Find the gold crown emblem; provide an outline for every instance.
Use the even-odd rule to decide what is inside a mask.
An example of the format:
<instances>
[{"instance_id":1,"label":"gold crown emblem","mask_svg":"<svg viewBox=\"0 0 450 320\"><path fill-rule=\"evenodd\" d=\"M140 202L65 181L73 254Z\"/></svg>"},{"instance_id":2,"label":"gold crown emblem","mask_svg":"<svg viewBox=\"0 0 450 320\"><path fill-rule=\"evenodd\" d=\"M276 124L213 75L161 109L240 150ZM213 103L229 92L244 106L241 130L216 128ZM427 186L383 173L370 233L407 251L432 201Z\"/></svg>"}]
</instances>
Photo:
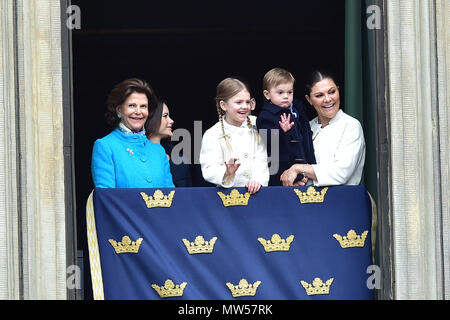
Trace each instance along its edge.
<instances>
[{"instance_id":1,"label":"gold crown emblem","mask_svg":"<svg viewBox=\"0 0 450 320\"><path fill-rule=\"evenodd\" d=\"M161 298L174 297L180 297L182 296L184 292L184 288L187 286L187 282L184 282L179 285L175 285L173 281L169 279L165 281L164 286L159 286L155 284L152 284L152 288L158 293Z\"/></svg>"},{"instance_id":2,"label":"gold crown emblem","mask_svg":"<svg viewBox=\"0 0 450 320\"><path fill-rule=\"evenodd\" d=\"M291 235L285 239L282 239L279 234L273 234L271 238L271 240L266 240L263 238L258 238L258 241L263 245L266 252L281 251L289 251L290 247L290 245L293 241L294 239L294 235Z\"/></svg>"},{"instance_id":3,"label":"gold crown emblem","mask_svg":"<svg viewBox=\"0 0 450 320\"><path fill-rule=\"evenodd\" d=\"M334 279L335 278L331 278L324 283L321 279L316 277L313 281L312 285L302 280L301 283L305 290L307 295L309 296L314 295L320 295L329 294L330 288L331 285Z\"/></svg>"},{"instance_id":4,"label":"gold crown emblem","mask_svg":"<svg viewBox=\"0 0 450 320\"><path fill-rule=\"evenodd\" d=\"M171 207L173 197L174 197L175 190L171 191L168 195L164 195L162 191L158 189L154 193L152 198L152 196L148 196L146 193L142 192L140 193L148 208L163 207Z\"/></svg>"},{"instance_id":5,"label":"gold crown emblem","mask_svg":"<svg viewBox=\"0 0 450 320\"><path fill-rule=\"evenodd\" d=\"M333 236L340 244L342 248L360 247L364 247L365 240L367 236L368 232L369 231L364 231L361 235L355 234L357 233L353 230L349 230L347 234L347 236L343 236L343 237L338 234L334 234Z\"/></svg>"},{"instance_id":6,"label":"gold crown emblem","mask_svg":"<svg viewBox=\"0 0 450 320\"><path fill-rule=\"evenodd\" d=\"M248 191L244 194L240 194L238 190L237 189L233 189L230 194L231 195L225 195L225 194L221 192L217 192L217 193L220 197L222 200L223 204L225 207L232 206L244 206L248 205L248 202L250 197L250 193Z\"/></svg>"},{"instance_id":7,"label":"gold crown emblem","mask_svg":"<svg viewBox=\"0 0 450 320\"><path fill-rule=\"evenodd\" d=\"M250 285L246 279L241 279L238 285L234 285L229 282L226 283L226 285L230 290L232 294L233 297L251 296L255 296L256 292L256 291L261 283L261 281L257 281Z\"/></svg>"},{"instance_id":8,"label":"gold crown emblem","mask_svg":"<svg viewBox=\"0 0 450 320\"><path fill-rule=\"evenodd\" d=\"M114 247L115 251L117 254L126 253L138 253L141 244L144 238L140 238L135 241L131 241L130 237L126 235L122 237L122 241L118 243L118 242L112 239L109 239L110 244Z\"/></svg>"},{"instance_id":9,"label":"gold crown emblem","mask_svg":"<svg viewBox=\"0 0 450 320\"><path fill-rule=\"evenodd\" d=\"M194 242L190 242L189 240L183 238L182 240L189 254L211 253L212 253L217 237L214 237L208 241L205 241L204 237L200 235L195 238Z\"/></svg>"},{"instance_id":10,"label":"gold crown emblem","mask_svg":"<svg viewBox=\"0 0 450 320\"><path fill-rule=\"evenodd\" d=\"M305 193L297 189L294 189L294 190L302 204L309 203L320 203L324 202L324 197L328 189L328 187L323 188L320 192L316 190L313 186L310 186Z\"/></svg>"}]
</instances>

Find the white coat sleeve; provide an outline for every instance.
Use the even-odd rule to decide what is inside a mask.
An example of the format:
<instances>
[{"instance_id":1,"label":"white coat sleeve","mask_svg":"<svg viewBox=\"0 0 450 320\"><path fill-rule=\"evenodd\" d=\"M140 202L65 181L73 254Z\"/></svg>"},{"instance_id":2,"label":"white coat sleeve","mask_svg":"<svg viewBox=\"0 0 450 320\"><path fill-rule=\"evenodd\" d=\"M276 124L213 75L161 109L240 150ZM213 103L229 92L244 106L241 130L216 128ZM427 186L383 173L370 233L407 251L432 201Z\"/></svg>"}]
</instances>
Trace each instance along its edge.
<instances>
[{"instance_id":1,"label":"white coat sleeve","mask_svg":"<svg viewBox=\"0 0 450 320\"><path fill-rule=\"evenodd\" d=\"M226 188L233 186L234 182L234 176L226 181L222 181L226 170L224 155L219 139L219 135L216 134L210 129L205 132L202 140L200 154L199 159L201 167L202 174L204 179L209 182Z\"/></svg>"},{"instance_id":2,"label":"white coat sleeve","mask_svg":"<svg viewBox=\"0 0 450 320\"><path fill-rule=\"evenodd\" d=\"M364 165L365 155L365 144L363 131L361 125L359 123L347 123L345 127L340 140L333 157L325 161L321 160L319 164L312 165L317 179L313 185L320 186L345 185L354 174L358 170L362 171L362 166Z\"/></svg>"}]
</instances>

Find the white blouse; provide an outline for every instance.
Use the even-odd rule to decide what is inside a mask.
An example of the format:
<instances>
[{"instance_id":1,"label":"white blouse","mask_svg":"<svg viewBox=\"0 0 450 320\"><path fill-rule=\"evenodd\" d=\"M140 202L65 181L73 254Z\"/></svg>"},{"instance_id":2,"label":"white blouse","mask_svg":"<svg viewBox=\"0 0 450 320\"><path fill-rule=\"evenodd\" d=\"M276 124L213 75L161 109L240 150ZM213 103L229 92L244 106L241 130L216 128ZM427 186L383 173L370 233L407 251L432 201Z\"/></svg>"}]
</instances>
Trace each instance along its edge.
<instances>
[{"instance_id":1,"label":"white blouse","mask_svg":"<svg viewBox=\"0 0 450 320\"><path fill-rule=\"evenodd\" d=\"M346 185L358 185L361 180L365 159L365 143L363 131L360 122L356 119L339 110L333 119L331 119L328 125L322 128L318 121L317 117L310 121L311 128L313 132L313 142L315 155L317 164L312 165L317 179L313 184L317 186Z\"/></svg>"},{"instance_id":2,"label":"white blouse","mask_svg":"<svg viewBox=\"0 0 450 320\"><path fill-rule=\"evenodd\" d=\"M220 122L218 122L205 132L202 140L199 161L200 161L203 178L207 181L223 187L244 187L248 181L257 181L263 186L267 186L269 179L269 173L266 148L262 138L255 135L256 129L249 129L246 121L239 127L228 124L224 119L223 121L224 127L231 149L228 148ZM228 162L230 158L237 158L241 164L232 178L222 181L226 170L225 162ZM255 127L256 120L256 116L250 116L251 123Z\"/></svg>"}]
</instances>

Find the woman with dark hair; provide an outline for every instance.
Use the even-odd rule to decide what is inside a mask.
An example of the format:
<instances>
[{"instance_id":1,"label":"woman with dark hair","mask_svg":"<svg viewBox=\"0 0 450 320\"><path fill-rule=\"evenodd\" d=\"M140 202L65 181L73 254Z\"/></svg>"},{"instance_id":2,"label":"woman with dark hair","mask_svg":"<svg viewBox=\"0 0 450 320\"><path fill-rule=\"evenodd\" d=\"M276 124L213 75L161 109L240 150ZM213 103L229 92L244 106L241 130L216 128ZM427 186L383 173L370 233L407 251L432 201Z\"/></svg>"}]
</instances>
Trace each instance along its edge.
<instances>
[{"instance_id":1,"label":"woman with dark hair","mask_svg":"<svg viewBox=\"0 0 450 320\"><path fill-rule=\"evenodd\" d=\"M365 142L362 128L359 121L343 112L340 108L339 88L335 83L332 76L319 71L314 71L306 85L305 98L317 112L318 116L309 122L313 133L312 138L317 164L295 164L281 174L281 182L286 186L299 185L304 185L305 181L294 183L296 177L300 174L312 181L317 186L348 185L358 185L361 181L365 158Z\"/></svg>"},{"instance_id":2,"label":"woman with dark hair","mask_svg":"<svg viewBox=\"0 0 450 320\"><path fill-rule=\"evenodd\" d=\"M153 116L157 101L153 90L144 80L133 78L124 81L115 86L108 97L106 119L109 125L113 126L113 131L106 136L95 141L92 156L92 175L95 187L104 188L155 188L174 187L167 158L161 145L149 141L145 134L145 123Z\"/></svg>"},{"instance_id":3,"label":"woman with dark hair","mask_svg":"<svg viewBox=\"0 0 450 320\"><path fill-rule=\"evenodd\" d=\"M174 185L177 187L192 187L192 182L189 164L184 161L182 153L172 154L173 146L170 141L170 139L173 135L172 128L174 122L170 117L169 110L166 101L159 99L156 106L155 111L153 115L146 124L146 133L149 140L156 144L162 144L170 164L170 169L172 176Z\"/></svg>"}]
</instances>

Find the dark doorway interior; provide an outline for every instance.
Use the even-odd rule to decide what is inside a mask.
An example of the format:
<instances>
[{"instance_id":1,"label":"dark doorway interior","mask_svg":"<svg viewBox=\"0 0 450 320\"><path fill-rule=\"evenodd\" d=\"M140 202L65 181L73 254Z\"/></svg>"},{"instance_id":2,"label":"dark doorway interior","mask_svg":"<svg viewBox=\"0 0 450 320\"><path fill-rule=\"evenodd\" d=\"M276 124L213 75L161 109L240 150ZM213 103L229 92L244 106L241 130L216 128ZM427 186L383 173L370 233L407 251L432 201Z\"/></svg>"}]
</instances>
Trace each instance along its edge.
<instances>
[{"instance_id":1,"label":"dark doorway interior","mask_svg":"<svg viewBox=\"0 0 450 320\"><path fill-rule=\"evenodd\" d=\"M266 1L261 0L243 1L232 0L222 1L138 1L72 0L72 4L81 7L81 30L73 30L72 41L73 59L75 168L78 230L78 249L83 248L85 259L87 255L85 240L85 204L93 185L90 172L91 153L94 140L110 133L104 119L106 97L114 85L127 78L138 77L145 79L151 84L159 95L167 99L176 128L184 128L193 133L194 121L201 120L203 132L218 120L213 99L217 83L228 76L239 76L248 82L257 101L256 116L262 103L262 78L267 71L274 67L281 67L291 71L296 79L295 97L303 98L303 84L305 75L314 68L325 68L334 73L338 82L343 84L344 70L345 0L288 0ZM195 174L199 171L193 166L194 181L195 185L202 185L202 179ZM92 298L90 290L84 290L85 299ZM87 281L84 287L90 288Z\"/></svg>"}]
</instances>

